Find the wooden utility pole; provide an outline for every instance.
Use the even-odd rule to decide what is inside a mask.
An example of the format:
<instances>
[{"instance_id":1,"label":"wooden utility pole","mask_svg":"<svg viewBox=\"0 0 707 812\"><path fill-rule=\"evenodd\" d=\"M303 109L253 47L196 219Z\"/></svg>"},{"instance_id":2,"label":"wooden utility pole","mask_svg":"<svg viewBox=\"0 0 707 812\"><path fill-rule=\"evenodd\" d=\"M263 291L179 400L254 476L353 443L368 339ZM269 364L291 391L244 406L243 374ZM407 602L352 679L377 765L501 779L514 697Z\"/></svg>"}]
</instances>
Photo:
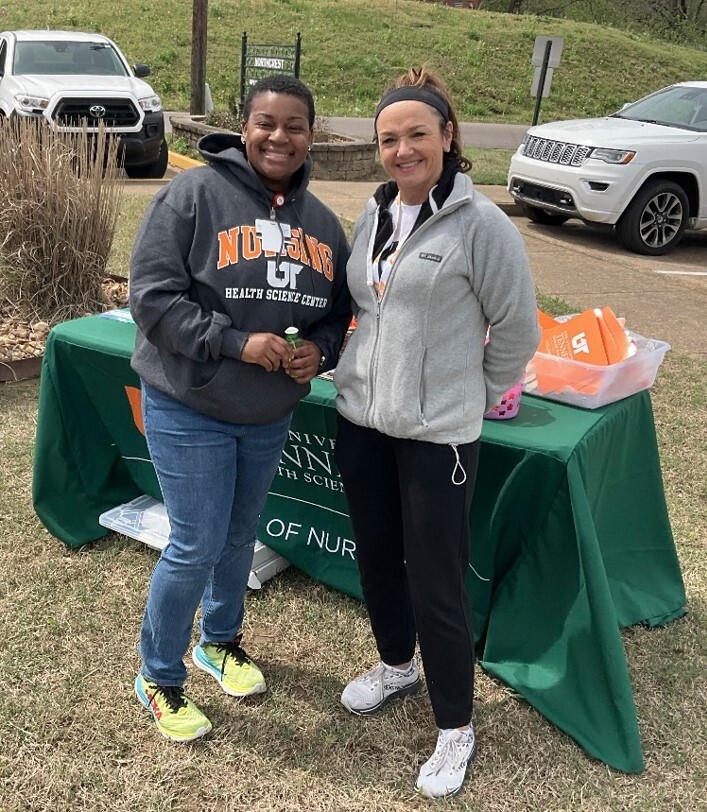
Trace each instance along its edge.
<instances>
[{"instance_id":1,"label":"wooden utility pole","mask_svg":"<svg viewBox=\"0 0 707 812\"><path fill-rule=\"evenodd\" d=\"M193 0L192 48L191 59L191 95L190 114L195 115L203 115L205 111L205 94L206 72L208 0Z\"/></svg>"}]
</instances>

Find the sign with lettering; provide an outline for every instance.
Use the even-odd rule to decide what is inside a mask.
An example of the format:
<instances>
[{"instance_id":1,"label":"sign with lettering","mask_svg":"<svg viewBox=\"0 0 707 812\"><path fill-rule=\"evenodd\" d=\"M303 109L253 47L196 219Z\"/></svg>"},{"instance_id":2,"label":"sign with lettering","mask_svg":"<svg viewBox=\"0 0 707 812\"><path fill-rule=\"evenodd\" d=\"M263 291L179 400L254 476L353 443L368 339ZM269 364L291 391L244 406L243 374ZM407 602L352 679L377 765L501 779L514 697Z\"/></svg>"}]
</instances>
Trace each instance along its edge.
<instances>
[{"instance_id":1,"label":"sign with lettering","mask_svg":"<svg viewBox=\"0 0 707 812\"><path fill-rule=\"evenodd\" d=\"M243 32L242 38L241 59L240 108L242 112L248 91L258 80L267 76L277 74L291 75L299 79L300 70L301 34L297 33L294 45L284 44L255 44L248 41L247 33Z\"/></svg>"}]
</instances>

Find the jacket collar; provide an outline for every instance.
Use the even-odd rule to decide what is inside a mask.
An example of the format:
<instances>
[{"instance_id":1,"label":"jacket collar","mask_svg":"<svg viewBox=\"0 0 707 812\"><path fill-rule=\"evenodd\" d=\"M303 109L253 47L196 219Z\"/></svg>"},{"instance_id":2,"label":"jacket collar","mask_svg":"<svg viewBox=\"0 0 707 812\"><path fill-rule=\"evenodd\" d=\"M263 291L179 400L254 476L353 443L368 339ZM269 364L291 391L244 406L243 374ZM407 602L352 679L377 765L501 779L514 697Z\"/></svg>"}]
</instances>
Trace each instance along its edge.
<instances>
[{"instance_id":1,"label":"jacket collar","mask_svg":"<svg viewBox=\"0 0 707 812\"><path fill-rule=\"evenodd\" d=\"M430 192L427 200L423 203L411 233L415 231L434 214L442 208L446 208L456 201L463 202L462 198L471 198L471 181L462 171L457 161L449 161L445 166L438 182ZM398 194L397 184L392 180L378 187L373 196L373 205L377 211L376 232L373 244L373 255L375 256L381 252L393 233L393 221L389 206Z\"/></svg>"}]
</instances>

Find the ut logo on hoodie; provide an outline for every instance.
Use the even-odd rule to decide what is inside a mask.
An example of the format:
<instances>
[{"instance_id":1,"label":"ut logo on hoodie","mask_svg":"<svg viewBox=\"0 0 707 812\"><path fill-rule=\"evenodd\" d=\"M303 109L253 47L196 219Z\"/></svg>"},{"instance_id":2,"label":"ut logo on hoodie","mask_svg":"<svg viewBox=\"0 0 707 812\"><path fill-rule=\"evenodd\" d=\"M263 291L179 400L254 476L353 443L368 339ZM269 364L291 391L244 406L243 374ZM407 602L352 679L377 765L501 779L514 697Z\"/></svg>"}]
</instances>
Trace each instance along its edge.
<instances>
[{"instance_id":1,"label":"ut logo on hoodie","mask_svg":"<svg viewBox=\"0 0 707 812\"><path fill-rule=\"evenodd\" d=\"M303 265L309 266L326 277L330 281L334 279L333 254L330 246L304 233L301 228L287 228L288 235L279 254L280 257L288 257L300 266L287 262L268 262L268 283L274 287L284 287L288 285L292 288L296 288L296 277ZM264 249L257 225L241 225L218 232L218 254L217 269L221 270L235 264L242 260L249 261L256 260L263 256L267 258L275 258L278 252Z\"/></svg>"}]
</instances>

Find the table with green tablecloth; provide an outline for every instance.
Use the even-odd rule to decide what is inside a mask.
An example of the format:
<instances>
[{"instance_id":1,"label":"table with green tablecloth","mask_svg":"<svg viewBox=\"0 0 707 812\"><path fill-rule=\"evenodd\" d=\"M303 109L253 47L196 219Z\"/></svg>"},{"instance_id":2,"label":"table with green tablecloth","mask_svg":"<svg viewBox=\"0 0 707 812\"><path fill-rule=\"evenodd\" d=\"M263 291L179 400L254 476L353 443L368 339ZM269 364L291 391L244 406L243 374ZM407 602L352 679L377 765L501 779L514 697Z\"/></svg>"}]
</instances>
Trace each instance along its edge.
<instances>
[{"instance_id":1,"label":"table with green tablecloth","mask_svg":"<svg viewBox=\"0 0 707 812\"><path fill-rule=\"evenodd\" d=\"M659 625L684 615L684 588L666 508L650 398L646 391L592 412L524 395L518 416L509 421L484 421L478 481L471 511L472 553L468 581L482 667L509 685L553 723L574 738L587 753L622 771L635 772L644 768L637 716L619 628L638 623ZM162 497L140 425L139 381L129 366L136 328L132 322L94 315L57 326L49 335L42 369L33 486L35 511L51 533L74 548L108 533L97 521L101 513L143 494ZM333 384L315 378L311 392L295 411L288 441L261 520L258 539L317 580L360 598L354 542L341 483L333 458L336 417Z\"/></svg>"}]
</instances>

